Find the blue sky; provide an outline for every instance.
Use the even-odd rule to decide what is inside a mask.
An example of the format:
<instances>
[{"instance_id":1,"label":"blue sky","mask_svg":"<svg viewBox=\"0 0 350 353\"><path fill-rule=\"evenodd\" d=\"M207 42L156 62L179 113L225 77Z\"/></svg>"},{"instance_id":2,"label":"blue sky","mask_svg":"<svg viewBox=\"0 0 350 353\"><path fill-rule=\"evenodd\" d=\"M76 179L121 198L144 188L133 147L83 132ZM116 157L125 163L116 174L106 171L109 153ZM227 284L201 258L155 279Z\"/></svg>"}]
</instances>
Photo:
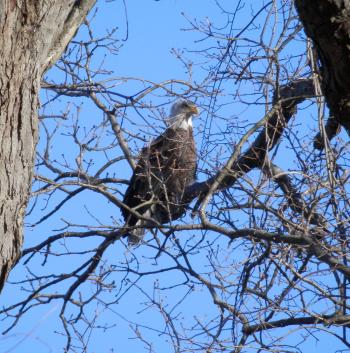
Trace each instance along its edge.
<instances>
[{"instance_id":1,"label":"blue sky","mask_svg":"<svg viewBox=\"0 0 350 353\"><path fill-rule=\"evenodd\" d=\"M121 40L119 44L123 45L118 56L112 59L116 74L121 76L138 77L159 82L171 78L186 78L180 63L171 52L175 49L193 48L194 41L201 38L197 33L186 30L190 27L186 18L204 19L209 16L215 21L219 16L219 12L213 1L209 0L200 1L200 7L198 0L174 0L156 1L148 0L144 1L132 0L126 2L125 10L122 1L107 3L100 2L98 17L98 25L103 31L105 27L105 19L112 25L116 24L119 28L117 35Z\"/></svg>"}]
</instances>

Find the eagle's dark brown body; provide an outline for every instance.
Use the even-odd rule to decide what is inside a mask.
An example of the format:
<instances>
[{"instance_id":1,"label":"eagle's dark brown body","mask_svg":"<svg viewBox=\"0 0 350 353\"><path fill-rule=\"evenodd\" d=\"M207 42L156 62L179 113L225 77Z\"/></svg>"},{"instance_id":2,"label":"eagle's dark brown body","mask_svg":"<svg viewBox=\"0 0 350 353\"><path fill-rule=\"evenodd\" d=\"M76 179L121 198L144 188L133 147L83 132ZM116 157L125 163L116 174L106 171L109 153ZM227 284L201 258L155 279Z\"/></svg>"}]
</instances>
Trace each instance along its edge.
<instances>
[{"instance_id":1,"label":"eagle's dark brown body","mask_svg":"<svg viewBox=\"0 0 350 353\"><path fill-rule=\"evenodd\" d=\"M160 223L165 223L177 218L182 214L185 206L182 202L182 198L186 187L194 181L196 170L196 154L192 126L188 126L188 129L178 128L169 128L148 146L142 149L137 165L124 198L125 204L139 213ZM126 222L129 226L147 224L145 221L141 222L137 217L127 210L123 208L122 212ZM142 235L143 231L138 231L138 236Z\"/></svg>"}]
</instances>

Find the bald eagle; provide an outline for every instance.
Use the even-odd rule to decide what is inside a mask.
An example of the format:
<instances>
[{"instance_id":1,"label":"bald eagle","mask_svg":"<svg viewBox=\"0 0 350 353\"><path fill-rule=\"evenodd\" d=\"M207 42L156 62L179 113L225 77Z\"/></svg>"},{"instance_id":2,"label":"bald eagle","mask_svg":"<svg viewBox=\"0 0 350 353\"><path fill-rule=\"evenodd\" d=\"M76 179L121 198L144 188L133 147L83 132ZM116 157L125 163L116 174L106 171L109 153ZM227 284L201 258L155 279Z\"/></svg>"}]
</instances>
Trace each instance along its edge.
<instances>
[{"instance_id":1,"label":"bald eagle","mask_svg":"<svg viewBox=\"0 0 350 353\"><path fill-rule=\"evenodd\" d=\"M151 226L157 223L166 223L181 216L186 206L182 201L185 188L193 182L195 178L197 164L195 144L192 127L192 116L198 114L198 108L192 102L181 100L174 103L170 112L170 116L167 120L167 129L140 152L137 164L124 197L123 203L131 209L142 215L142 219L125 208L121 210L127 226L139 226L128 234L129 243L134 244L141 240L145 232L145 226Z\"/></svg>"}]
</instances>

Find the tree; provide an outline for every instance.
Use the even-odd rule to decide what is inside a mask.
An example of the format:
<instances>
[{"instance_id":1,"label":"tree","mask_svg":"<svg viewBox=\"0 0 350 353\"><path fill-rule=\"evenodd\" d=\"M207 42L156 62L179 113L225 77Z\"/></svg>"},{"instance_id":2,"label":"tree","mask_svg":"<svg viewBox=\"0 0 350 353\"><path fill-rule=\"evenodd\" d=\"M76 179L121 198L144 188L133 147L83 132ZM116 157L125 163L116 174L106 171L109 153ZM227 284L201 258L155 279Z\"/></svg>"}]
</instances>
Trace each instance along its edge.
<instances>
[{"instance_id":1,"label":"tree","mask_svg":"<svg viewBox=\"0 0 350 353\"><path fill-rule=\"evenodd\" d=\"M313 1L305 2L296 0L296 5L300 18L304 25L307 34L313 41L315 48L316 60L318 60L319 74L321 79L322 91L327 101L330 111L330 119L328 119L326 127L327 136L331 139L337 134L342 125L348 132L350 128L349 115L349 106L350 87L347 77L349 77L349 36L350 32L349 21L349 1Z\"/></svg>"},{"instance_id":2,"label":"tree","mask_svg":"<svg viewBox=\"0 0 350 353\"><path fill-rule=\"evenodd\" d=\"M2 236L0 242L0 290L3 286L10 270L19 257L23 241L23 218L27 204L33 172L38 126L37 112L38 106L38 93L42 75L60 56L95 1L35 1L25 0L21 1L1 0L0 5L0 25L1 31L0 38L2 45L0 51L1 61L0 65L1 129L1 141L2 151L0 159L0 181L1 185L0 198L0 228Z\"/></svg>"},{"instance_id":3,"label":"tree","mask_svg":"<svg viewBox=\"0 0 350 353\"><path fill-rule=\"evenodd\" d=\"M114 323L126 322L139 344L138 349L146 351L203 352L283 352L310 351L309 341L336 338L338 347L349 348L348 329L350 321L348 295L350 272L348 251L349 187L348 135L338 134L340 125L348 129L347 115L348 23L348 4L344 1L295 1L296 11L291 2L279 0L264 2L256 10L256 0L244 3L216 2L224 19L219 23L188 18L188 30L197 33L199 39L191 52L173 51L185 69L186 78L155 82L141 78L118 76L104 65L104 53L119 55L120 49L116 30L109 30L106 35L94 35L93 17L84 22L84 32L70 44L50 75L44 76L41 85L46 95L40 113L42 131L34 177L32 197L27 219L39 235L24 250L17 267L26 266L28 273L7 286L24 288L18 297L0 311L8 324L5 333L14 328L28 313L49 304L57 302L66 351L87 352L94 343L90 338L99 329L114 331ZM120 216L121 200L132 168L140 148L164 129L163 121L169 104L180 97L194 101L203 109L197 138L199 163L198 180L186 190L187 211L168 223L151 227L145 240L139 247L129 247L123 235L128 230ZM39 227L49 221L53 230L49 236ZM114 312L116 317L102 320L100 314ZM55 148L59 142L67 147L63 153ZM120 306L127 306L126 315L119 314ZM312 41L303 34L303 24Z\"/></svg>"}]
</instances>

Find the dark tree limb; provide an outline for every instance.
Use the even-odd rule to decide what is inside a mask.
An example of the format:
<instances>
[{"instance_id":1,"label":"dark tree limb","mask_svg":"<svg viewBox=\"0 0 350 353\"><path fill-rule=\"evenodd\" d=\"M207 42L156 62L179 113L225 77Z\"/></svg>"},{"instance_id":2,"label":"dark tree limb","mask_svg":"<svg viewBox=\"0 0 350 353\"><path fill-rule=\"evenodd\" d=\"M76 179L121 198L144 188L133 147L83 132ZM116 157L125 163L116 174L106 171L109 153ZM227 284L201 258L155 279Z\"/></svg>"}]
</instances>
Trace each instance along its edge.
<instances>
[{"instance_id":1,"label":"dark tree limb","mask_svg":"<svg viewBox=\"0 0 350 353\"><path fill-rule=\"evenodd\" d=\"M271 329L284 327L296 325L300 326L305 325L309 325L322 324L326 326L333 325L350 326L350 316L346 315L336 314L331 315L325 315L302 317L293 317L274 321L268 322L263 322L257 325L247 326L243 328L244 333L249 335L250 334L257 332Z\"/></svg>"},{"instance_id":2,"label":"dark tree limb","mask_svg":"<svg viewBox=\"0 0 350 353\"><path fill-rule=\"evenodd\" d=\"M264 127L250 148L238 158L236 162L231 165L228 171L226 166L215 176L210 178L204 182L196 183L187 188L184 199L185 203L188 204L198 196L198 201L195 208L198 208L213 184L217 180L218 176L225 172L225 174L218 188L218 190L230 187L241 177L245 174L256 168L262 168L264 164L267 153L274 148L279 141L284 129L295 112L297 105L307 98L315 95L314 88L312 80L305 79L296 81L281 88L275 99L276 104L271 110Z\"/></svg>"},{"instance_id":3,"label":"dark tree limb","mask_svg":"<svg viewBox=\"0 0 350 353\"><path fill-rule=\"evenodd\" d=\"M338 121L331 117L329 117L324 128L325 134L328 140L331 141L339 132L340 134L341 126ZM324 149L325 147L325 142L324 140L325 138L321 132L318 132L314 139L314 148L320 150L320 151Z\"/></svg>"},{"instance_id":4,"label":"dark tree limb","mask_svg":"<svg viewBox=\"0 0 350 353\"><path fill-rule=\"evenodd\" d=\"M289 205L292 210L304 216L310 224L317 225L325 225L326 221L323 216L316 212L311 208L307 204L303 199L302 196L296 189L293 185L288 173L284 171L276 165L269 161L263 169L263 170L267 175L275 181L286 196Z\"/></svg>"}]
</instances>

